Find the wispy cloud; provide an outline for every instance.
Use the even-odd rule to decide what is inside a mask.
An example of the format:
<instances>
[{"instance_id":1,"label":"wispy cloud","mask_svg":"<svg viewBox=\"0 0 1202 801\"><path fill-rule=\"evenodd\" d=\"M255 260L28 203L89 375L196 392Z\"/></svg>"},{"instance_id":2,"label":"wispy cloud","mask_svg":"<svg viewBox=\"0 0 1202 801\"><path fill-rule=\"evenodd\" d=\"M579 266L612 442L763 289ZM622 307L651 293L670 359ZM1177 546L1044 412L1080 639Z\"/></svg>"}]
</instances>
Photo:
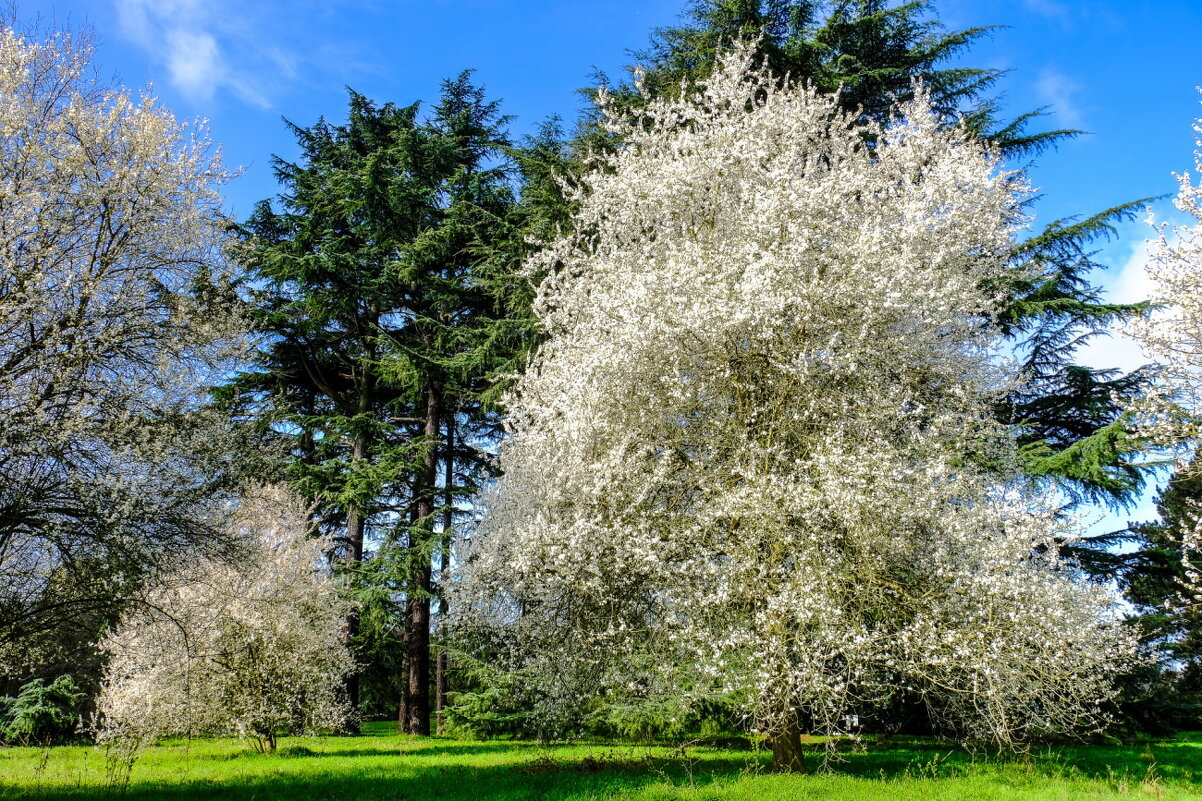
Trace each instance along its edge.
<instances>
[{"instance_id":1,"label":"wispy cloud","mask_svg":"<svg viewBox=\"0 0 1202 801\"><path fill-rule=\"evenodd\" d=\"M1066 21L1071 15L1072 10L1069 5L1061 0L1023 0L1024 7L1042 16L1062 21Z\"/></svg>"},{"instance_id":2,"label":"wispy cloud","mask_svg":"<svg viewBox=\"0 0 1202 801\"><path fill-rule=\"evenodd\" d=\"M277 47L258 47L245 9L233 9L223 0L114 0L119 24L124 35L161 62L172 85L194 101L209 101L220 91L227 90L243 101L261 107L271 106L264 87L249 80L247 76L279 76L278 64L287 60ZM277 68L269 72L263 69L264 65L275 63Z\"/></svg>"},{"instance_id":3,"label":"wispy cloud","mask_svg":"<svg viewBox=\"0 0 1202 801\"><path fill-rule=\"evenodd\" d=\"M223 79L225 68L215 37L208 33L174 29L167 32L166 41L168 48L166 56L172 83L191 96L209 98Z\"/></svg>"},{"instance_id":4,"label":"wispy cloud","mask_svg":"<svg viewBox=\"0 0 1202 801\"><path fill-rule=\"evenodd\" d=\"M1147 300L1153 293L1153 286L1147 270L1155 242L1145 239L1133 245L1127 259L1105 282L1106 297L1109 302L1132 303ZM1135 341L1119 333L1113 333L1109 336L1095 337L1077 352L1078 359L1081 364L1098 369L1119 368L1126 373L1149 363L1153 360Z\"/></svg>"},{"instance_id":5,"label":"wispy cloud","mask_svg":"<svg viewBox=\"0 0 1202 801\"><path fill-rule=\"evenodd\" d=\"M1035 82L1035 91L1041 103L1051 107L1051 111L1060 126L1071 129L1082 129L1084 125L1084 115L1076 99L1081 87L1066 75L1050 68L1044 68Z\"/></svg>"}]
</instances>

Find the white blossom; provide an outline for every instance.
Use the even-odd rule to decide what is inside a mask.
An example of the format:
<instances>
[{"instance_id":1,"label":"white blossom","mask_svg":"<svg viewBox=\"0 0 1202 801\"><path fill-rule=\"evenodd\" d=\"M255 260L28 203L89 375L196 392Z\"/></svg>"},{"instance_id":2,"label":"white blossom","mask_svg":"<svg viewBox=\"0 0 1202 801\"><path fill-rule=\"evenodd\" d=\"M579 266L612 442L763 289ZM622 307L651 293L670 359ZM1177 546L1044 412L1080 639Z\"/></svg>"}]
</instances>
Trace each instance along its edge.
<instances>
[{"instance_id":1,"label":"white blossom","mask_svg":"<svg viewBox=\"0 0 1202 801\"><path fill-rule=\"evenodd\" d=\"M1157 363L1152 371L1157 381L1136 411L1140 413L1144 431L1159 444L1171 447L1188 446L1196 443L1202 418L1202 184L1195 183L1189 171L1176 175L1180 187L1174 205L1196 222L1176 227L1163 224L1156 225L1156 239L1150 249L1146 271L1152 287L1153 312L1130 323L1126 329ZM1202 177L1202 119L1194 124L1196 135L1195 170Z\"/></svg>"},{"instance_id":2,"label":"white blossom","mask_svg":"<svg viewBox=\"0 0 1202 801\"><path fill-rule=\"evenodd\" d=\"M885 127L866 124L840 112L834 100L799 86L784 87L750 66L746 49L727 55L701 92L678 100L650 100L642 117L609 120L626 140L572 197L580 205L573 231L548 244L527 268L545 274L535 306L549 336L508 400L510 435L460 592L461 625L488 629L538 684L548 718L600 691L616 697L720 699L739 706L758 730L779 733L796 726L799 710L817 732L837 732L841 718L905 692L964 735L1009 743L1029 735L1097 726L1111 673L1132 648L1109 614L1112 600L1056 557L1063 524L1041 503L981 466L1011 458L987 411L1008 379L990 356L998 340L991 322L1024 188L987 146L936 118L921 87Z\"/></svg>"},{"instance_id":3,"label":"white blossom","mask_svg":"<svg viewBox=\"0 0 1202 801\"><path fill-rule=\"evenodd\" d=\"M100 644L109 659L97 704L98 740L136 746L166 735L235 734L252 739L262 747L274 748L278 732L308 732L340 728L350 714L342 683L354 667L345 642L344 624L348 608L327 565L328 541L312 537L311 515L297 500L278 487L264 487L244 498L229 519L230 533L251 544L248 556L238 564L204 559L164 579Z\"/></svg>"},{"instance_id":4,"label":"white blossom","mask_svg":"<svg viewBox=\"0 0 1202 801\"><path fill-rule=\"evenodd\" d=\"M87 39L62 33L39 40L0 26L0 421L0 673L4 673L5 647L52 629L62 609L86 610L109 602L132 576L141 576L211 537L195 524L218 489L214 479L228 470L230 426L222 417L198 411L207 388L229 369L246 345L221 248L225 236L218 187L227 177L202 125L183 124L150 95L136 96L95 79ZM54 585L78 593L67 607L48 595Z\"/></svg>"},{"instance_id":5,"label":"white blossom","mask_svg":"<svg viewBox=\"0 0 1202 801\"><path fill-rule=\"evenodd\" d=\"M1157 363L1149 370L1154 379L1145 394L1132 409L1143 432L1153 444L1176 451L1179 471L1187 472L1197 469L1196 453L1202 428L1202 118L1192 126L1195 133L1194 176L1187 171L1176 175L1179 187L1174 206L1194 221L1183 226L1158 225L1146 269L1153 289L1151 313L1128 324L1127 330ZM1192 510L1176 534L1180 538L1185 579L1179 605L1189 607L1202 603L1202 518L1193 499L1186 499Z\"/></svg>"}]
</instances>

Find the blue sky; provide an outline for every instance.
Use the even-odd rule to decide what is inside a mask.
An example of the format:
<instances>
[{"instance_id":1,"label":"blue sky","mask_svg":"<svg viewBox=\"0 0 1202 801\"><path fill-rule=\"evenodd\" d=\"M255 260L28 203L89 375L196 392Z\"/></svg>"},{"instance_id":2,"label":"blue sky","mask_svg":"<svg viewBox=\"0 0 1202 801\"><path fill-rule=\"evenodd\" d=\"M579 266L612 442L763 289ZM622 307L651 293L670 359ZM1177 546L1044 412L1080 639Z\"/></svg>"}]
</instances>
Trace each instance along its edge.
<instances>
[{"instance_id":1,"label":"blue sky","mask_svg":"<svg viewBox=\"0 0 1202 801\"><path fill-rule=\"evenodd\" d=\"M134 88L152 83L156 94L182 117L206 117L229 165L244 172L225 192L231 212L240 217L275 190L268 161L272 153L291 158L296 149L280 117L308 126L320 115L340 121L348 85L376 100L404 103L436 97L439 81L469 67L515 119L511 131L523 135L552 112L572 121L582 103L575 93L598 68L616 76L631 60L626 51L644 46L650 29L674 22L686 0L619 0L603 3L560 0L134 0L23 0L18 7L21 18L94 28L101 71ZM1196 86L1202 83L1202 64L1197 43L1202 32L1202 0L937 0L938 15L951 28L998 25L963 58L964 64L1010 70L998 87L1013 113L1049 106L1049 126L1079 128L1090 133L1039 157L1031 174L1043 197L1036 210L1041 221L1100 210L1122 202L1175 191L1172 173L1192 166L1191 121L1202 114ZM1119 240L1101 246L1113 269L1099 279L1119 300L1142 298L1140 264L1147 227L1138 222L1125 226ZM1141 356L1129 343L1101 340L1086 354L1095 365L1138 365ZM1156 212L1172 219L1171 205L1161 202Z\"/></svg>"}]
</instances>

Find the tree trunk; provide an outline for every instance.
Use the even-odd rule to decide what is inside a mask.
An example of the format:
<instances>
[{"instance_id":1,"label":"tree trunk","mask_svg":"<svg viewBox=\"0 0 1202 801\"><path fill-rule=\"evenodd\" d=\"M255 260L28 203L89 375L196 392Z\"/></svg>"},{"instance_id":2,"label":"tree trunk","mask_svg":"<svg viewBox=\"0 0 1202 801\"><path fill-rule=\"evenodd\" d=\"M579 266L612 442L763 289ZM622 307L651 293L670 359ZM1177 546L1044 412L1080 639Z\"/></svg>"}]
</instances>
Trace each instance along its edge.
<instances>
[{"instance_id":1,"label":"tree trunk","mask_svg":"<svg viewBox=\"0 0 1202 801\"><path fill-rule=\"evenodd\" d=\"M438 385L431 381L426 390L427 406L424 431L426 443L422 466L415 486L417 522L411 529L410 548L417 554L412 568L407 609L409 624L407 649L408 675L405 731L409 734L426 735L430 734L430 608L432 570L428 549L433 533L433 517L437 462L441 399Z\"/></svg>"},{"instance_id":2,"label":"tree trunk","mask_svg":"<svg viewBox=\"0 0 1202 801\"><path fill-rule=\"evenodd\" d=\"M791 722L782 730L775 731L769 735L769 743L772 753L772 768L773 772L804 773L808 772L803 751L800 728L796 722Z\"/></svg>"},{"instance_id":3,"label":"tree trunk","mask_svg":"<svg viewBox=\"0 0 1202 801\"><path fill-rule=\"evenodd\" d=\"M252 729L252 736L255 744L258 751L264 753L274 753L277 749L277 734L271 730L264 730Z\"/></svg>"},{"instance_id":4,"label":"tree trunk","mask_svg":"<svg viewBox=\"0 0 1202 801\"><path fill-rule=\"evenodd\" d=\"M398 733L403 734L407 733L408 720L409 716L409 696L407 684L401 688L398 706L397 727Z\"/></svg>"},{"instance_id":5,"label":"tree trunk","mask_svg":"<svg viewBox=\"0 0 1202 801\"><path fill-rule=\"evenodd\" d=\"M397 734L404 734L408 733L409 703L408 680L408 644L410 634L409 630L407 613L404 621L405 627L400 633L401 643L400 650L403 654L402 663L399 669L399 685L397 717ZM417 519L416 509L412 508L410 512L410 525L402 545L407 551L412 541L413 522Z\"/></svg>"},{"instance_id":6,"label":"tree trunk","mask_svg":"<svg viewBox=\"0 0 1202 801\"><path fill-rule=\"evenodd\" d=\"M436 733L445 735L446 731L445 711L447 694L449 687L447 672L447 655L445 647L440 647L437 652L435 666L435 699ZM440 615L446 613L441 607L444 603L440 602Z\"/></svg>"},{"instance_id":7,"label":"tree trunk","mask_svg":"<svg viewBox=\"0 0 1202 801\"><path fill-rule=\"evenodd\" d=\"M363 559L365 521L361 511L352 508L347 510L346 536L348 547L346 563L353 567L358 566ZM360 685L358 671L352 671L346 679L346 693L352 716L347 727L348 733L359 733L358 715L360 700ZM354 607L348 612L345 625L348 641L353 641L358 635L360 630L359 613ZM358 433L353 444L352 465L366 458L366 435Z\"/></svg>"},{"instance_id":8,"label":"tree trunk","mask_svg":"<svg viewBox=\"0 0 1202 801\"><path fill-rule=\"evenodd\" d=\"M445 709L447 692L449 688L447 671L446 634L446 619L449 608L447 593L450 571L450 552L453 540L454 496L454 432L455 420L453 412L446 418L446 443L444 455L444 478L445 506L443 520L439 572L439 615L440 641L435 662L435 701L436 733L445 734Z\"/></svg>"}]
</instances>

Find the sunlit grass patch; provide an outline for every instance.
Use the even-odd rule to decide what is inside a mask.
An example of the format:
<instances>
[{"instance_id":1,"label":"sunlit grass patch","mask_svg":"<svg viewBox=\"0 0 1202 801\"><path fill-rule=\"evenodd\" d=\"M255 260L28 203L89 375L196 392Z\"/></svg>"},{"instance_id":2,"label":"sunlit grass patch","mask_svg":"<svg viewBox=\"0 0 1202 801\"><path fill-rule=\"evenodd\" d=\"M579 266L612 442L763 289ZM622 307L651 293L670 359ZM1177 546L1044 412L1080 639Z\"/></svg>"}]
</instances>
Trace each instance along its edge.
<instances>
[{"instance_id":1,"label":"sunlit grass patch","mask_svg":"<svg viewBox=\"0 0 1202 801\"><path fill-rule=\"evenodd\" d=\"M312 799L349 800L480 799L484 801L633 799L637 801L795 801L941 801L1076 801L1080 799L1160 798L1202 800L1202 736L1122 746L1066 746L1036 750L1023 759L968 751L949 743L920 738L896 738L845 749L833 770L808 776L769 774L767 754L752 749L695 745L680 747L623 743L547 744L519 741L479 741L395 735L390 724L369 724L361 737L284 738L276 754L260 754L239 740L171 740L148 749L133 767L125 797L134 801L210 799ZM26 748L0 749L0 799L95 799L116 797L104 752L84 745L48 749Z\"/></svg>"}]
</instances>

